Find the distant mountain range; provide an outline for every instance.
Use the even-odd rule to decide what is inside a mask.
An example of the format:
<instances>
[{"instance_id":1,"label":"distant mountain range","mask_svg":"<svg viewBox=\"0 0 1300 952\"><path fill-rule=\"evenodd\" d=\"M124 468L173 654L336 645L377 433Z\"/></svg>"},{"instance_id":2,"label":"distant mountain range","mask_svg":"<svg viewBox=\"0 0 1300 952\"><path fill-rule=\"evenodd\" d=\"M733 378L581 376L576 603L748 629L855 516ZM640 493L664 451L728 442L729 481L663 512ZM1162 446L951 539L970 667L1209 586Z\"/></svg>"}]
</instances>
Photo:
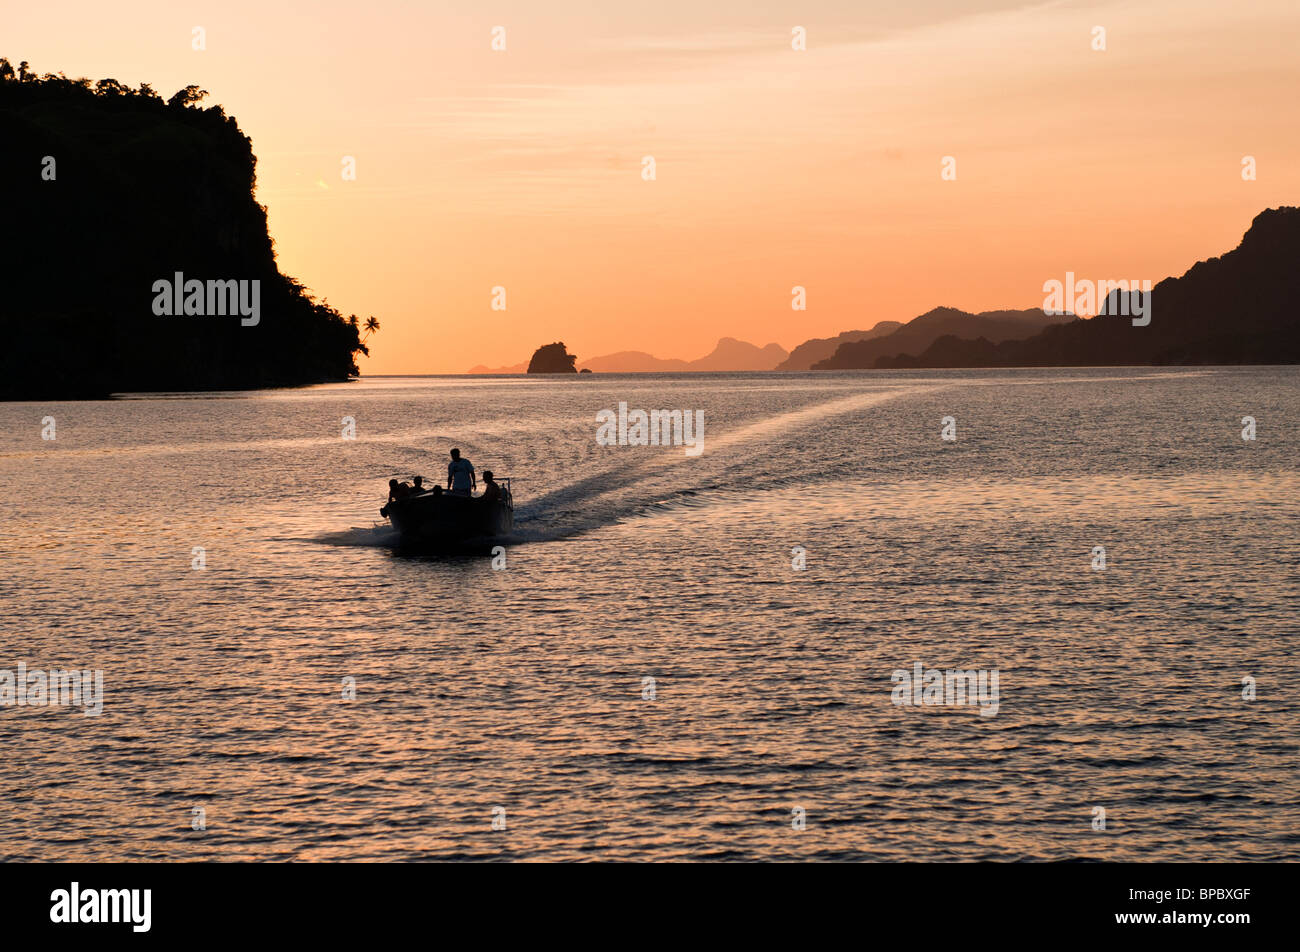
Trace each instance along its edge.
<instances>
[{"instance_id":1,"label":"distant mountain range","mask_svg":"<svg viewBox=\"0 0 1300 952\"><path fill-rule=\"evenodd\" d=\"M877 323L869 330L845 331L833 338L811 339L799 345L792 351L787 359L774 369L785 371L806 371L812 369L813 364L831 357L841 344L881 337L893 332L904 326L900 321L886 320Z\"/></svg>"},{"instance_id":2,"label":"distant mountain range","mask_svg":"<svg viewBox=\"0 0 1300 952\"><path fill-rule=\"evenodd\" d=\"M518 364L502 367L494 368L490 368L485 365L477 365L467 371L468 374L475 375L497 375L520 374L526 373L530 362L526 360Z\"/></svg>"},{"instance_id":3,"label":"distant mountain range","mask_svg":"<svg viewBox=\"0 0 1300 952\"><path fill-rule=\"evenodd\" d=\"M658 358L645 352L625 351L590 359L579 363L577 368L603 373L683 372L762 371L774 369L790 355L775 342L762 347L732 338L721 338L714 350L704 357L692 361ZM528 361L507 367L491 368L481 365L470 369L469 374L510 374L528 372Z\"/></svg>"},{"instance_id":4,"label":"distant mountain range","mask_svg":"<svg viewBox=\"0 0 1300 952\"><path fill-rule=\"evenodd\" d=\"M958 335L981 338L994 342L1027 338L1036 334L1048 326L1074 320L1074 315L1047 315L1040 309L988 311L976 314L949 307L938 307L882 336L840 344L830 357L812 364L813 370L837 370L875 367L877 360L908 352L919 353L944 335Z\"/></svg>"},{"instance_id":5,"label":"distant mountain range","mask_svg":"<svg viewBox=\"0 0 1300 952\"><path fill-rule=\"evenodd\" d=\"M656 358L647 353L630 351L594 358L577 366L596 372L782 371L967 367L1300 363L1300 207L1283 207L1260 212L1236 249L1197 264L1180 277L1166 278L1142 296L1151 322L1135 326L1126 308L1121 312L1121 292L1114 292L1100 304L1098 316L1084 319L1069 313L1046 313L1040 308L973 313L941 306L906 322L880 321L869 330L846 331L835 337L806 340L788 354L775 343L762 348L731 338L722 338L712 353L695 361ZM528 364L502 368L475 367L470 373L524 373Z\"/></svg>"}]
</instances>

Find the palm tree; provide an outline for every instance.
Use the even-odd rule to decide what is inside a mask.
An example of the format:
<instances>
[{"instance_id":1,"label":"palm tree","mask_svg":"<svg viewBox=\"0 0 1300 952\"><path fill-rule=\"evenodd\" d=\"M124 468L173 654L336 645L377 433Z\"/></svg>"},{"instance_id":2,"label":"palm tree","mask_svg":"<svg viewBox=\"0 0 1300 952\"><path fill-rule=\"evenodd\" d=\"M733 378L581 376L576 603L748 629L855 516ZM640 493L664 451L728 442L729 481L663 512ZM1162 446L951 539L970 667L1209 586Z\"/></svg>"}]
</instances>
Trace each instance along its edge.
<instances>
[{"instance_id":1,"label":"palm tree","mask_svg":"<svg viewBox=\"0 0 1300 952\"><path fill-rule=\"evenodd\" d=\"M362 338L363 343L372 333L378 331L380 328L380 323L375 317L371 316L366 319L364 324L365 334Z\"/></svg>"}]
</instances>

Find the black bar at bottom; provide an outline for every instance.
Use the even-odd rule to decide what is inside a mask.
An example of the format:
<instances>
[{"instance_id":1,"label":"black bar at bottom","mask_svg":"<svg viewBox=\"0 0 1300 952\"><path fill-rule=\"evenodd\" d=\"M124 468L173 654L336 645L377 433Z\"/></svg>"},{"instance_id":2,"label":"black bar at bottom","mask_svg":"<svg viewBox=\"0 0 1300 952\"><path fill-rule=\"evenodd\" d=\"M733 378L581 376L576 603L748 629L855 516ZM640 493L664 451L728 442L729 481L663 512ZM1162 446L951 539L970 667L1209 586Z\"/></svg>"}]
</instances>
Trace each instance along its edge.
<instances>
[{"instance_id":1,"label":"black bar at bottom","mask_svg":"<svg viewBox=\"0 0 1300 952\"><path fill-rule=\"evenodd\" d=\"M0 865L0 921L7 940L21 935L79 940L276 939L339 941L422 934L442 940L588 936L603 941L638 938L668 942L709 933L732 942L748 934L770 941L787 932L809 938L846 932L874 944L884 938L940 942L1061 936L1130 936L1142 941L1184 941L1195 935L1218 944L1285 928L1283 876L1294 878L1286 866L1146 864L1120 865L571 865L317 864L249 865Z\"/></svg>"}]
</instances>

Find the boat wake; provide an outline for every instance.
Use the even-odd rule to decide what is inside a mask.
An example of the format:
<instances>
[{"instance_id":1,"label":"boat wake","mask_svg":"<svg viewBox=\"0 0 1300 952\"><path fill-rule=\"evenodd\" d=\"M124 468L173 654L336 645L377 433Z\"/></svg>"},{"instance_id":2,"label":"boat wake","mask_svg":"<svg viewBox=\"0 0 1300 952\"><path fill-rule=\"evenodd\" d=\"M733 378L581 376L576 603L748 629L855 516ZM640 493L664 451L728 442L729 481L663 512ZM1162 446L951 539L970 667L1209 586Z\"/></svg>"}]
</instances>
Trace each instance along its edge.
<instances>
[{"instance_id":1,"label":"boat wake","mask_svg":"<svg viewBox=\"0 0 1300 952\"><path fill-rule=\"evenodd\" d=\"M764 417L708 437L704 455L689 457L678 447L633 447L627 452L609 451L605 468L546 490L516 503L514 529L509 537L474 540L477 547L545 542L571 537L634 518L703 505L721 494L789 484L790 475L772 462L790 458L809 429L846 414L860 412L891 400L945 388L946 384L909 384L854 393ZM325 534L312 541L333 546L401 549L399 532L389 525L374 525Z\"/></svg>"},{"instance_id":2,"label":"boat wake","mask_svg":"<svg viewBox=\"0 0 1300 952\"><path fill-rule=\"evenodd\" d=\"M844 418L861 415L889 402L927 396L956 387L1015 383L1030 386L1054 383L1054 378L1027 379L1000 377L956 380L896 380L887 385L849 391L835 390L814 403L761 415L706 434L703 454L689 458L679 447L632 447L582 452L585 462L562 465L562 472L521 478L521 499L516 503L513 533L507 538L491 540L487 544L520 544L561 540L632 520L665 515L715 504L719 498L803 488L825 476L820 464L814 470L804 458L805 447L843 443L854 438ZM387 525L355 528L322 536L317 541L328 545L399 548L398 532ZM548 453L556 434L531 432L543 446L524 446L516 462L527 468L529 456ZM1078 382L1103 383L1128 377L1080 377ZM855 474L840 470L837 477L870 476L871 465ZM577 439L571 425L565 434ZM844 435L824 431L844 429Z\"/></svg>"},{"instance_id":3,"label":"boat wake","mask_svg":"<svg viewBox=\"0 0 1300 952\"><path fill-rule=\"evenodd\" d=\"M323 534L311 540L320 544L347 547L381 547L396 548L400 540L399 534L394 527L387 525L375 525L368 527L353 527L346 530Z\"/></svg>"},{"instance_id":4,"label":"boat wake","mask_svg":"<svg viewBox=\"0 0 1300 952\"><path fill-rule=\"evenodd\" d=\"M702 505L720 494L788 484L790 476L772 463L797 452L802 433L845 414L860 412L896 399L948 388L951 384L910 384L853 394L778 413L707 438L703 455L688 458L679 448L647 448L632 460L562 486L516 505L515 533L526 541L553 541L658 512Z\"/></svg>"}]
</instances>

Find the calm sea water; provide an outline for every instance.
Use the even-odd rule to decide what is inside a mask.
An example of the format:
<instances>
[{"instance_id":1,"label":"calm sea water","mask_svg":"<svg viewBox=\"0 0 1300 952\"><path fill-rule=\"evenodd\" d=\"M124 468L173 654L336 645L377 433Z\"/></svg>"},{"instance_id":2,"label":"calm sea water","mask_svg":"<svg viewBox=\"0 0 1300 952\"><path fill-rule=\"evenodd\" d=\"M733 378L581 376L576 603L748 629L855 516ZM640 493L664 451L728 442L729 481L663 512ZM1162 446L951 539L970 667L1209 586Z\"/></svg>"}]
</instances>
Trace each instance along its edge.
<instances>
[{"instance_id":1,"label":"calm sea water","mask_svg":"<svg viewBox=\"0 0 1300 952\"><path fill-rule=\"evenodd\" d=\"M104 671L104 713L93 718L66 708L0 706L0 857L12 860L638 859L999 860L1274 860L1300 857L1300 778L1297 774L1300 368L850 374L376 379L304 390L0 406L0 474L8 496L0 532L0 669L88 668ZM390 475L445 479L446 451L456 445L479 467L516 478L517 530L498 571L488 556L408 557L376 525ZM597 445L595 413L618 405L704 410L705 450ZM892 671L924 667L999 670L999 708L894 705ZM956 417L956 442L940 439L942 417ZM1256 441L1240 438L1246 415L1259 421ZM1093 570L1093 547L1105 546L1107 569ZM40 438L45 416L55 417L56 440ZM341 439L344 416L355 419L356 440Z\"/></svg>"}]
</instances>

